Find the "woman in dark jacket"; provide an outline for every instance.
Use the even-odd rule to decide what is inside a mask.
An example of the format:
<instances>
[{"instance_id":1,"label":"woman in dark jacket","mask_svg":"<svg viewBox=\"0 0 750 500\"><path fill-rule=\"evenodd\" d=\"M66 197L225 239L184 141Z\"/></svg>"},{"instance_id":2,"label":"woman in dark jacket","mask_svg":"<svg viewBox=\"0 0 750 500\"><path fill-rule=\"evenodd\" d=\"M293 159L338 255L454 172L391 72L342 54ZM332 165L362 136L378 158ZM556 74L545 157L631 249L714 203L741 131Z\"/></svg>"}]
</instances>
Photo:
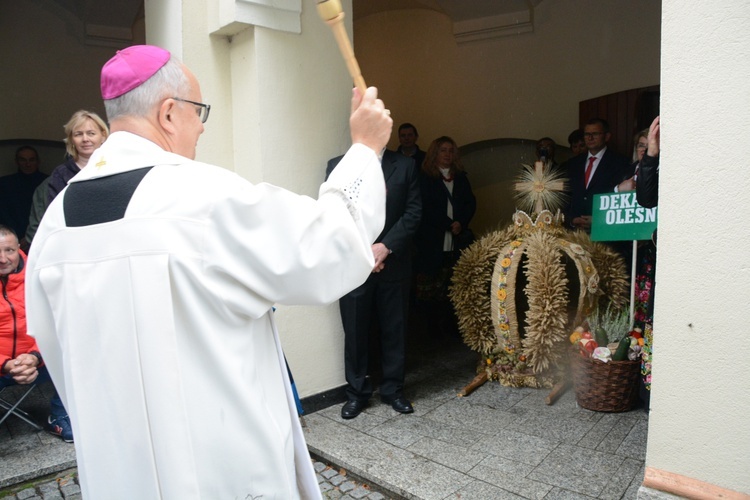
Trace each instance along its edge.
<instances>
[{"instance_id":1,"label":"woman in dark jacket","mask_svg":"<svg viewBox=\"0 0 750 500\"><path fill-rule=\"evenodd\" d=\"M443 136L434 140L429 147L421 170L420 185L422 200L422 220L416 236L417 255L415 262L415 268L417 275L417 299L424 301L446 301L451 270L462 250L469 246L474 238L469 226L476 210L476 200L467 176L460 162L456 142L449 137Z\"/></svg>"},{"instance_id":2,"label":"woman in dark jacket","mask_svg":"<svg viewBox=\"0 0 750 500\"><path fill-rule=\"evenodd\" d=\"M86 166L91 155L108 137L109 131L106 124L96 113L84 110L79 110L73 114L69 121L64 125L66 149L68 157L64 163L56 167L51 174L48 186L47 205L66 187L68 183L80 170Z\"/></svg>"}]
</instances>

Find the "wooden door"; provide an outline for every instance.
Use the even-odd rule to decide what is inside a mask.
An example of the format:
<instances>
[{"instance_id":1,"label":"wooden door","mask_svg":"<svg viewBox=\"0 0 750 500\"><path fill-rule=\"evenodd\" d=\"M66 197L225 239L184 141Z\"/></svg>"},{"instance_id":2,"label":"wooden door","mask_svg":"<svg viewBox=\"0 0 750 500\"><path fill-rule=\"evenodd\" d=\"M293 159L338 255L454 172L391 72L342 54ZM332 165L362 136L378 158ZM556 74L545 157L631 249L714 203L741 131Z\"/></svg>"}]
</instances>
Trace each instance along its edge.
<instances>
[{"instance_id":1,"label":"wooden door","mask_svg":"<svg viewBox=\"0 0 750 500\"><path fill-rule=\"evenodd\" d=\"M632 157L634 135L639 131L648 127L652 121L659 113L660 85L622 91L579 102L579 125L582 130L587 121L593 118L603 118L609 123L612 136L607 145L628 158Z\"/></svg>"}]
</instances>

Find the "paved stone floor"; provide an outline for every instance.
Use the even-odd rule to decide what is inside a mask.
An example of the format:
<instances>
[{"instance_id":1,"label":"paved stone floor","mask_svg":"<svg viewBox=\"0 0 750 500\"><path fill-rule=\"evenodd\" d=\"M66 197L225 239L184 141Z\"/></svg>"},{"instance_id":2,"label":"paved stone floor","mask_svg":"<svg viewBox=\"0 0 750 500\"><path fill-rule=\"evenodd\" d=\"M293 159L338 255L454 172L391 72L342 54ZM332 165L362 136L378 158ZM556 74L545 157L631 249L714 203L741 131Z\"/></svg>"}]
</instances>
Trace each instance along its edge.
<instances>
[{"instance_id":1,"label":"paved stone floor","mask_svg":"<svg viewBox=\"0 0 750 500\"><path fill-rule=\"evenodd\" d=\"M457 392L474 377L476 355L456 339L418 338L410 344L407 369L406 394L413 402L416 413L402 416L380 402L376 394L365 411L352 421L340 418L340 403L306 416L304 430L325 499L436 499L636 499L643 477L648 419L643 410L612 414L594 412L577 407L572 389L553 405L545 405L546 390L507 388L490 381L465 398L457 397ZM45 433L36 431L13 417L0 427L0 498L9 494L12 499L45 498L80 499L80 491L75 480L75 447ZM44 420L49 398L48 388L44 388L28 402L37 421Z\"/></svg>"},{"instance_id":2,"label":"paved stone floor","mask_svg":"<svg viewBox=\"0 0 750 500\"><path fill-rule=\"evenodd\" d=\"M11 416L0 427L0 489L76 467L74 445L69 443L65 443L59 438L42 431L38 432L21 420ZM50 382L37 387L23 402L23 408L27 410L35 421L41 424L46 420L49 408L49 400L52 394L52 386ZM8 387L1 395L5 400L16 401L9 393L18 392L19 387Z\"/></svg>"},{"instance_id":3,"label":"paved stone floor","mask_svg":"<svg viewBox=\"0 0 750 500\"><path fill-rule=\"evenodd\" d=\"M620 413L600 413L577 407L572 388L553 405L546 405L547 390L503 387L496 382L488 382L467 397L458 397L456 393L474 377L475 355L459 342L443 341L440 345L422 346L421 355L411 359L407 375L406 393L414 403L415 414L401 415L379 401L376 394L363 414L353 420L342 420L339 404L307 416L305 432L311 452L383 488L397 498L433 500L454 499L635 499L643 479L648 419L643 409Z\"/></svg>"}]
</instances>

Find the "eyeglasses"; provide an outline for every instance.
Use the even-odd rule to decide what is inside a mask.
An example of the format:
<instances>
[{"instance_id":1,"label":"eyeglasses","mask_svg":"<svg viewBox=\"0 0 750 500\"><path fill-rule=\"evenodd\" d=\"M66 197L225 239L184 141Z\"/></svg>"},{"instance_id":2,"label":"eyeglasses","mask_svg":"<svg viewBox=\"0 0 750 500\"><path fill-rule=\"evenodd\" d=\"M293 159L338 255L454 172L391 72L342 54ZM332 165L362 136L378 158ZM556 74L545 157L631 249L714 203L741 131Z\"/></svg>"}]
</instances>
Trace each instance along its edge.
<instances>
[{"instance_id":1,"label":"eyeglasses","mask_svg":"<svg viewBox=\"0 0 750 500\"><path fill-rule=\"evenodd\" d=\"M588 138L592 138L597 137L603 135L603 132L596 132L592 133L583 133L584 137Z\"/></svg>"},{"instance_id":2,"label":"eyeglasses","mask_svg":"<svg viewBox=\"0 0 750 500\"><path fill-rule=\"evenodd\" d=\"M639 143L638 143L636 147L638 149L647 149L648 145L649 144Z\"/></svg>"},{"instance_id":3,"label":"eyeglasses","mask_svg":"<svg viewBox=\"0 0 750 500\"><path fill-rule=\"evenodd\" d=\"M198 107L196 110L198 116L201 122L204 123L207 121L210 112L211 106L207 104L192 101L176 97L171 98L177 101L184 102L192 104Z\"/></svg>"}]
</instances>

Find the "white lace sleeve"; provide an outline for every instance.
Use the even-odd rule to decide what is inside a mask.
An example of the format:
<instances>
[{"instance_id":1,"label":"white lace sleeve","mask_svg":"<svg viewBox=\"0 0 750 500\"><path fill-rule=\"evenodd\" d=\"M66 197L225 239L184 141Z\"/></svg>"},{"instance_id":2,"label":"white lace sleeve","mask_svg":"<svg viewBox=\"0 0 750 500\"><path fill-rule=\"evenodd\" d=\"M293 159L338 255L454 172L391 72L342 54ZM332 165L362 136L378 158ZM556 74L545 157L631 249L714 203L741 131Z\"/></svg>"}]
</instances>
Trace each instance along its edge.
<instances>
[{"instance_id":1,"label":"white lace sleeve","mask_svg":"<svg viewBox=\"0 0 750 500\"><path fill-rule=\"evenodd\" d=\"M374 241L382 230L385 219L385 183L379 158L370 148L360 144L354 144L332 172L327 180L321 187L319 193L319 200L329 197L344 201L355 222L360 229L370 242Z\"/></svg>"}]
</instances>

